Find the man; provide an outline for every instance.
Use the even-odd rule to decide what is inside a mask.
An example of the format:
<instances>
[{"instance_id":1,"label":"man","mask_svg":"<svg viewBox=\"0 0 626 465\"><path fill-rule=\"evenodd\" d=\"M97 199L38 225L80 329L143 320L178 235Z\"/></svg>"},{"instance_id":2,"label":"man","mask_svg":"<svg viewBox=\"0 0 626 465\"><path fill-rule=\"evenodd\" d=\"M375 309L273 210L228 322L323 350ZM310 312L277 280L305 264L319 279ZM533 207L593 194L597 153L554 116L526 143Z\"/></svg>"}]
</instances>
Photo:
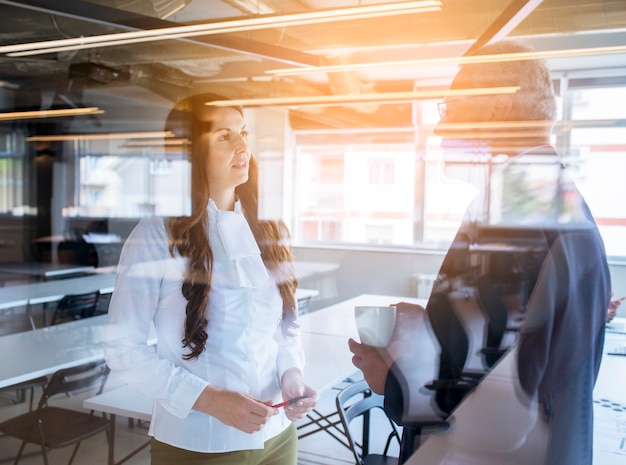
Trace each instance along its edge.
<instances>
[{"instance_id":1,"label":"man","mask_svg":"<svg viewBox=\"0 0 626 465\"><path fill-rule=\"evenodd\" d=\"M611 293L609 273L603 243L587 205L567 175L566 169L550 142L550 130L555 119L556 107L549 71L542 60L524 58L506 61L480 60L462 65L452 83L450 95L440 107L441 118L436 130L449 161L474 165L475 179L486 179L445 257L426 309L401 302L397 308L403 319L413 322L414 332L403 328L385 351L349 341L354 361L374 391L385 395L385 409L392 418L406 425L401 460L405 461L416 446L408 435L415 423L422 426L442 423L511 345L516 345L518 379L527 396L539 403L540 420L549 432L542 464L592 464L593 418L592 393L602 354L605 321ZM423 385L414 339L426 340L430 334L436 341L436 381ZM527 54L533 50L516 41L504 41L481 48L475 55ZM466 301L473 301L484 310L486 331L481 341L467 329L469 316ZM466 373L472 342L484 356L482 372ZM504 309L507 326L498 333L495 322ZM503 333L511 323L518 324L511 343ZM424 411L424 396L430 395L431 412Z\"/></svg>"}]
</instances>

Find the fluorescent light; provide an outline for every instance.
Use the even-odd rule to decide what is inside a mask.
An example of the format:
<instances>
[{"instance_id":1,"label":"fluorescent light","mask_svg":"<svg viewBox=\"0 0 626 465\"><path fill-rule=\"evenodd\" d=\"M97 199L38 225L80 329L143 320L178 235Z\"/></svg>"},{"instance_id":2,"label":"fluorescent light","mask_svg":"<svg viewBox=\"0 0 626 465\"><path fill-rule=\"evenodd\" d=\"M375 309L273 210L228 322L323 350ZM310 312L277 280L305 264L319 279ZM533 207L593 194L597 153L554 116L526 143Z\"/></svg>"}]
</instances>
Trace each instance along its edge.
<instances>
[{"instance_id":1,"label":"fluorescent light","mask_svg":"<svg viewBox=\"0 0 626 465\"><path fill-rule=\"evenodd\" d=\"M626 52L626 45L575 49L502 54L454 57L449 57L381 62L361 63L319 66L303 68L290 68L267 70L266 74L279 75L296 75L308 73L324 72L328 73L337 72L356 71L365 69L392 68L411 66L428 66L456 64L461 65L475 63L481 63L539 59L562 58L595 55L602 55Z\"/></svg>"},{"instance_id":2,"label":"fluorescent light","mask_svg":"<svg viewBox=\"0 0 626 465\"><path fill-rule=\"evenodd\" d=\"M31 142L54 141L90 140L123 139L158 138L163 138L172 137L175 135L170 131L153 131L151 132L143 132L99 133L71 134L45 135L40 135L28 137L27 136L26 141Z\"/></svg>"},{"instance_id":3,"label":"fluorescent light","mask_svg":"<svg viewBox=\"0 0 626 465\"><path fill-rule=\"evenodd\" d=\"M0 121L5 121L29 119L74 116L100 114L105 112L97 107L88 107L86 108L58 109L54 110L44 110L24 111L0 113Z\"/></svg>"},{"instance_id":4,"label":"fluorescent light","mask_svg":"<svg viewBox=\"0 0 626 465\"><path fill-rule=\"evenodd\" d=\"M223 34L271 28L279 28L348 20L363 19L441 10L441 0L420 0L385 4L365 5L355 7L339 8L284 15L256 17L252 18L164 28L65 39L0 46L0 53L5 53L12 57L71 50L77 50L83 48L111 46L141 42L163 40L213 34Z\"/></svg>"},{"instance_id":5,"label":"fluorescent light","mask_svg":"<svg viewBox=\"0 0 626 465\"><path fill-rule=\"evenodd\" d=\"M279 106L297 107L302 106L326 106L365 103L389 103L396 102L433 99L448 97L480 95L491 95L512 94L521 89L518 85L510 87L498 87L492 88L428 90L416 91L358 94L334 95L304 96L259 98L208 101L205 105L218 106L239 106L246 107Z\"/></svg>"},{"instance_id":6,"label":"fluorescent light","mask_svg":"<svg viewBox=\"0 0 626 465\"><path fill-rule=\"evenodd\" d=\"M134 147L157 146L155 145L164 146L180 146L191 145L191 141L186 138L176 138L172 137L172 138L163 139L155 138L152 141L148 140L132 140L128 141L125 145L127 147ZM145 139L152 139L151 137Z\"/></svg>"}]
</instances>

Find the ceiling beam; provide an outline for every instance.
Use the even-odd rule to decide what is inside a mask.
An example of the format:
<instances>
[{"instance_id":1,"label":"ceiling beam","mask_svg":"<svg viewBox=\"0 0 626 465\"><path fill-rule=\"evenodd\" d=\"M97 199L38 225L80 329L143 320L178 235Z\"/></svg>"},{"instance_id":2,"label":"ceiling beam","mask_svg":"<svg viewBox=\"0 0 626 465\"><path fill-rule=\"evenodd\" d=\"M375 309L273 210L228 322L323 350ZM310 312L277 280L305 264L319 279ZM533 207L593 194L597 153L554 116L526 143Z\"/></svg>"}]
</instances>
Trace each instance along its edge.
<instances>
[{"instance_id":1,"label":"ceiling beam","mask_svg":"<svg viewBox=\"0 0 626 465\"><path fill-rule=\"evenodd\" d=\"M61 16L96 24L130 30L146 30L181 26L178 23L92 3L76 0L69 2L60 2L56 0L0 0L0 4L29 9L47 14ZM212 36L176 39L190 43L258 57L297 66L317 66L321 64L318 56L295 50L263 43L234 36L226 36L212 35Z\"/></svg>"},{"instance_id":2,"label":"ceiling beam","mask_svg":"<svg viewBox=\"0 0 626 465\"><path fill-rule=\"evenodd\" d=\"M535 10L535 8L544 0L513 0L493 22L476 40L470 48L466 51L465 55L468 55L483 46L496 41L503 39L531 13Z\"/></svg>"}]
</instances>

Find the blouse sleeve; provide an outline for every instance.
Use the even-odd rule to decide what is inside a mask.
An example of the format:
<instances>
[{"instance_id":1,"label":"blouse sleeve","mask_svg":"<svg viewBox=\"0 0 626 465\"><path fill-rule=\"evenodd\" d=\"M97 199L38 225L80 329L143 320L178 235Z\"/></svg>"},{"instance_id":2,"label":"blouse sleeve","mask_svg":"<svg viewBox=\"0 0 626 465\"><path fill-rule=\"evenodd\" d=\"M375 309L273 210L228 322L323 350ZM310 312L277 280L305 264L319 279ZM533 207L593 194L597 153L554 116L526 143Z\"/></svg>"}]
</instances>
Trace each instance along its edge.
<instances>
[{"instance_id":1,"label":"blouse sleeve","mask_svg":"<svg viewBox=\"0 0 626 465\"><path fill-rule=\"evenodd\" d=\"M301 346L300 328L297 324L297 318L298 310L296 301L296 315L295 324L288 325L279 324L274 336L278 345L277 368L280 380L284 372L290 368L297 368L303 371L305 363L305 356L304 351ZM293 262L285 262L275 270L272 273L277 282L293 279L295 276L295 268ZM285 224L279 221L278 226L282 239L282 243L287 249L291 249L289 232Z\"/></svg>"},{"instance_id":2,"label":"blouse sleeve","mask_svg":"<svg viewBox=\"0 0 626 465\"><path fill-rule=\"evenodd\" d=\"M305 356L300 341L300 327L291 327L284 330L279 324L274 337L278 345L277 364L277 368L279 379L281 379L284 372L291 368L297 368L303 371L305 363Z\"/></svg>"},{"instance_id":3,"label":"blouse sleeve","mask_svg":"<svg viewBox=\"0 0 626 465\"><path fill-rule=\"evenodd\" d=\"M167 263L172 263L169 255L167 234L163 224L163 219L152 218L142 220L131 233L126 242L121 253L115 287L110 303L105 342L105 357L108 365L122 380L135 387L144 394L158 401L164 408L177 417L184 418L189 414L195 401L208 383L184 368L175 364L170 360L158 356L150 340L154 317L159 300L162 281L167 277Z\"/></svg>"}]
</instances>

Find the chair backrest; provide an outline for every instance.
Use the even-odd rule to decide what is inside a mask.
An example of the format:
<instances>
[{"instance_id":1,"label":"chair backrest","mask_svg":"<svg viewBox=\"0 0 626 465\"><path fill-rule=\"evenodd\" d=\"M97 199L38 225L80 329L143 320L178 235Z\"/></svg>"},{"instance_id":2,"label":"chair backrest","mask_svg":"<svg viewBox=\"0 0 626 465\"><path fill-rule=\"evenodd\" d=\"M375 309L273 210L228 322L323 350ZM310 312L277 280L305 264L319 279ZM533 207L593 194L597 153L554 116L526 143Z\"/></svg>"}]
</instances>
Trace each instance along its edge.
<instances>
[{"instance_id":1,"label":"chair backrest","mask_svg":"<svg viewBox=\"0 0 626 465\"><path fill-rule=\"evenodd\" d=\"M64 296L59 302L53 316L51 325L62 321L85 318L94 316L97 307L99 296L99 291L93 291L95 292L68 295Z\"/></svg>"},{"instance_id":2,"label":"chair backrest","mask_svg":"<svg viewBox=\"0 0 626 465\"><path fill-rule=\"evenodd\" d=\"M455 379L460 377L465 367L467 361L469 349L469 341L467 333L454 309L446 293L432 293L429 299L426 310L428 319L439 344L441 352L440 356L439 379Z\"/></svg>"},{"instance_id":3,"label":"chair backrest","mask_svg":"<svg viewBox=\"0 0 626 465\"><path fill-rule=\"evenodd\" d=\"M430 295L426 310L429 321L440 347L438 378L435 382L437 386L434 399L437 407L447 414L453 410L469 392L470 388L467 384L461 382L469 371L465 371L468 360L470 343L468 334L448 295L442 292L437 292ZM482 375L482 370L474 374L478 377Z\"/></svg>"},{"instance_id":4,"label":"chair backrest","mask_svg":"<svg viewBox=\"0 0 626 465\"><path fill-rule=\"evenodd\" d=\"M362 465L366 457L370 455L370 427L371 415L375 414L389 424L385 445L381 448L382 454L374 454L386 456L392 440L396 440L400 445L400 438L398 430L395 424L386 414L383 409L384 397L371 391L365 380L361 380L349 385L339 392L336 398L337 411L341 420L347 440L355 458L357 465ZM352 421L360 417L362 418L360 440L357 440L356 422L353 426ZM381 430L376 428L376 437L381 438Z\"/></svg>"},{"instance_id":5,"label":"chair backrest","mask_svg":"<svg viewBox=\"0 0 626 465\"><path fill-rule=\"evenodd\" d=\"M97 395L102 392L110 371L104 359L100 360L94 361L72 367L59 370L53 374L44 389L39 404L39 408L46 406L49 399L54 396L61 394L74 394L90 390L95 390Z\"/></svg>"},{"instance_id":6,"label":"chair backrest","mask_svg":"<svg viewBox=\"0 0 626 465\"><path fill-rule=\"evenodd\" d=\"M509 312L505 303L491 279L489 275L481 275L477 280L477 285L478 295L481 306L487 317L487 331L485 343L485 348L493 350L485 355L485 361L489 367L493 366L501 357L502 353L497 352L501 345L505 333L508 329Z\"/></svg>"},{"instance_id":7,"label":"chair backrest","mask_svg":"<svg viewBox=\"0 0 626 465\"><path fill-rule=\"evenodd\" d=\"M98 266L98 253L94 244L88 243L84 240L80 234L76 233L76 238L65 240L59 243L57 247L57 252L58 258L61 263L67 263L81 265L90 265L96 267Z\"/></svg>"}]
</instances>

